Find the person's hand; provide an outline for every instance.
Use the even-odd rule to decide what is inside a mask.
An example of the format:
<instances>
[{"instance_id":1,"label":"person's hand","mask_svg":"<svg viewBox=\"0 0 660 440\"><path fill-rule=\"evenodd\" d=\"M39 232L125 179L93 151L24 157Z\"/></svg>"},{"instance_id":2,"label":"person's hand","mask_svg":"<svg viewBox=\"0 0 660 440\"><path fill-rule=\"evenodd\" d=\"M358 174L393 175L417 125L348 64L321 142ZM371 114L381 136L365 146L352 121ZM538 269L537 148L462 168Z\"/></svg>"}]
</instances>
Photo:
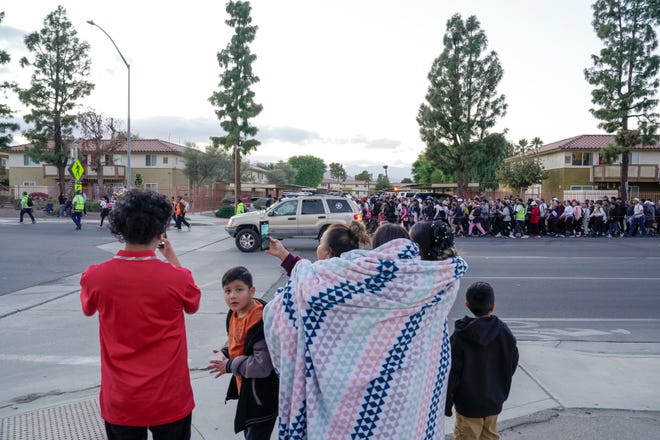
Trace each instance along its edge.
<instances>
[{"instance_id":1,"label":"person's hand","mask_svg":"<svg viewBox=\"0 0 660 440\"><path fill-rule=\"evenodd\" d=\"M172 245L168 238L162 238L160 243L164 244L162 248L158 248L160 252L167 260L169 262L177 266L180 266L180 263Z\"/></svg>"},{"instance_id":2,"label":"person's hand","mask_svg":"<svg viewBox=\"0 0 660 440\"><path fill-rule=\"evenodd\" d=\"M213 350L213 353L216 354L220 353L220 358L218 359L211 360L208 366L209 372L211 374L216 374L215 378L219 377L226 373L227 373L226 368L228 360L219 350Z\"/></svg>"},{"instance_id":3,"label":"person's hand","mask_svg":"<svg viewBox=\"0 0 660 440\"><path fill-rule=\"evenodd\" d=\"M281 241L278 240L269 236L269 248L265 252L280 259L280 261L284 261L284 259L288 256L289 252L282 244Z\"/></svg>"}]
</instances>

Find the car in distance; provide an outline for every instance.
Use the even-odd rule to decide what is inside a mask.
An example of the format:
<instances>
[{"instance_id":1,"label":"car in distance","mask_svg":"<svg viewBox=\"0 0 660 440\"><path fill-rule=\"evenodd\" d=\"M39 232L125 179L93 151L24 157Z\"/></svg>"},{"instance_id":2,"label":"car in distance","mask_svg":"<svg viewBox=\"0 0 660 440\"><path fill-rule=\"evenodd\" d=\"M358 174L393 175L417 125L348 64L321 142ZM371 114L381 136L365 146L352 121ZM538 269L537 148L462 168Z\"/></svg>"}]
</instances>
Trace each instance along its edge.
<instances>
[{"instance_id":1,"label":"car in distance","mask_svg":"<svg viewBox=\"0 0 660 440\"><path fill-rule=\"evenodd\" d=\"M276 239L294 238L310 238L319 239L327 227L334 223L348 224L353 220L362 221L362 215L360 209L353 200L339 196L315 195L307 195L287 198L275 203L265 211L254 211L232 216L225 228L226 232L235 239L235 243L238 249L244 252L251 252L260 248L261 240L259 233L259 221L268 221L270 235Z\"/></svg>"}]
</instances>

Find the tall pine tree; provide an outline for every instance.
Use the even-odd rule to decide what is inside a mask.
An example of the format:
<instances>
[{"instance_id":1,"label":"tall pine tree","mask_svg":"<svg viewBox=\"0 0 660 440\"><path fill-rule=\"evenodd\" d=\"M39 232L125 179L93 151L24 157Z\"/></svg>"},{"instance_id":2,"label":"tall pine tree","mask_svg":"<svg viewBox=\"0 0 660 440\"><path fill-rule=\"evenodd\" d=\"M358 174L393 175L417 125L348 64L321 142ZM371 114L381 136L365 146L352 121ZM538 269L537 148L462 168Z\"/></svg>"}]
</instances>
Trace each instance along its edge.
<instances>
[{"instance_id":1,"label":"tall pine tree","mask_svg":"<svg viewBox=\"0 0 660 440\"><path fill-rule=\"evenodd\" d=\"M215 148L221 147L226 150L232 150L236 154L235 163L235 174L240 170L241 156L257 148L261 143L254 138L259 130L250 124L250 120L259 115L262 110L263 106L254 102L255 93L249 88L259 81L252 69L252 65L256 59L256 55L252 54L249 46L254 40L258 27L251 25L252 21L250 14L251 8L250 3L246 1L228 1L226 11L230 17L225 23L234 29L234 34L225 49L218 53L217 57L221 70L219 86L219 90L213 93L209 100L217 108L215 112L226 135L211 138ZM236 193L240 195L240 179L236 179Z\"/></svg>"},{"instance_id":2,"label":"tall pine tree","mask_svg":"<svg viewBox=\"0 0 660 440\"><path fill-rule=\"evenodd\" d=\"M72 130L76 125L77 115L73 110L78 106L77 101L89 95L95 86L86 80L90 71L89 46L87 42L80 42L63 6L59 6L56 10L49 14L44 21L44 28L25 37L25 44L34 57L30 62L25 56L21 60L21 66L31 66L35 69L32 74L30 88L19 89L19 99L30 109L30 113L24 116L25 122L32 125L24 134L34 144L28 153L35 161L48 163L57 166L60 192L65 192L65 169L68 161L70 144L73 140ZM47 149L48 141L53 141L54 149Z\"/></svg>"},{"instance_id":3,"label":"tall pine tree","mask_svg":"<svg viewBox=\"0 0 660 440\"><path fill-rule=\"evenodd\" d=\"M18 124L10 120L13 114L11 108L7 105L3 103L0 103L0 151L7 149L13 140L12 132L17 131L19 128ZM0 50L0 65L5 64L10 62L11 58L10 54L4 50ZM0 84L0 93L5 95L7 91L13 87L13 84L6 82ZM4 12L0 12L0 24L3 21L5 14Z\"/></svg>"},{"instance_id":4,"label":"tall pine tree","mask_svg":"<svg viewBox=\"0 0 660 440\"><path fill-rule=\"evenodd\" d=\"M421 105L417 117L421 138L428 145L425 153L430 164L440 170L444 175L455 175L459 195L464 195L471 178L483 178L480 174L490 176L504 158L508 146L503 136L497 136L486 139L489 135L488 131L506 111L505 97L496 92L503 73L497 54L493 51L487 52L487 38L476 17L471 15L465 22L457 13L447 23L447 30L443 40L444 50L434 62L428 77L430 84L426 97L426 102ZM481 166L485 161L493 165L488 167Z\"/></svg>"},{"instance_id":5,"label":"tall pine tree","mask_svg":"<svg viewBox=\"0 0 660 440\"><path fill-rule=\"evenodd\" d=\"M657 139L658 115L655 111L658 104L657 94L659 85L658 74L660 63L660 57L654 52L658 45L656 29L660 22L660 0L597 0L592 6L594 13L592 25L603 46L598 55L592 55L593 67L585 69L585 79L595 87L592 91L592 103L597 106L589 111L602 122L598 125L609 133L615 133L615 143L604 149L602 153L606 161L610 163L620 156L621 164L619 195L626 201L629 195L628 178L629 154L635 145L655 143Z\"/></svg>"}]
</instances>

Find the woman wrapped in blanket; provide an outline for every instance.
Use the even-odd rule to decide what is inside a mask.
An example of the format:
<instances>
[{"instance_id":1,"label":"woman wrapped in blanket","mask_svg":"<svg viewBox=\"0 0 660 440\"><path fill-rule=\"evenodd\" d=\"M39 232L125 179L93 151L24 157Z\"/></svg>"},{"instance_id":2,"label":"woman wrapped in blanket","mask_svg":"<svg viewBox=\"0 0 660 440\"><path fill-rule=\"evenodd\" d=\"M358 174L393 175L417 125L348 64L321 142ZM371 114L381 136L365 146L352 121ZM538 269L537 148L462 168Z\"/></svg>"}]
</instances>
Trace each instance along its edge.
<instances>
[{"instance_id":1,"label":"woman wrapped in blanket","mask_svg":"<svg viewBox=\"0 0 660 440\"><path fill-rule=\"evenodd\" d=\"M381 439L444 438L444 418L441 408L445 401L447 379L450 367L450 352L447 316L458 292L460 278L467 269L467 264L453 251L453 235L445 222L419 222L411 230L413 241L393 229L380 231L391 240L374 241L374 250L356 249L331 254L327 259L318 250L316 263L299 258L292 267L287 285L279 290L264 311L264 328L273 363L280 376L278 433L280 439L345 439L350 438ZM328 243L325 233L318 248Z\"/></svg>"}]
</instances>

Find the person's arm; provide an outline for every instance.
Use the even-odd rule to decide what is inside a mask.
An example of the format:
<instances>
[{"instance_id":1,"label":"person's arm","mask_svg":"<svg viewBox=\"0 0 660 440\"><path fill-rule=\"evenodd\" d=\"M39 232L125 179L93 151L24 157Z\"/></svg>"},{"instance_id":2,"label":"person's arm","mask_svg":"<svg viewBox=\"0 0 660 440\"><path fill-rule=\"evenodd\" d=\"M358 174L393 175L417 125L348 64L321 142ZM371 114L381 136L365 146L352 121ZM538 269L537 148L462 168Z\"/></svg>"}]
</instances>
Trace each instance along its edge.
<instances>
[{"instance_id":1,"label":"person's arm","mask_svg":"<svg viewBox=\"0 0 660 440\"><path fill-rule=\"evenodd\" d=\"M226 364L226 372L246 378L264 378L269 376L273 370L273 366L266 342L263 338L254 344L253 348L253 352L251 356L242 355L228 360Z\"/></svg>"},{"instance_id":2,"label":"person's arm","mask_svg":"<svg viewBox=\"0 0 660 440\"><path fill-rule=\"evenodd\" d=\"M83 313L87 316L92 316L97 310L97 306L96 302L95 297L88 288L87 271L82 274L80 283L81 287L80 297L81 305Z\"/></svg>"},{"instance_id":3,"label":"person's arm","mask_svg":"<svg viewBox=\"0 0 660 440\"><path fill-rule=\"evenodd\" d=\"M459 386L463 368L463 354L461 345L457 339L459 339L452 336L451 341L451 356L452 360L450 372L448 380L447 392L445 408L445 414L448 418L452 416L452 408L454 403L453 394L455 389Z\"/></svg>"},{"instance_id":4,"label":"person's arm","mask_svg":"<svg viewBox=\"0 0 660 440\"><path fill-rule=\"evenodd\" d=\"M209 369L211 374L216 373L216 378L226 373L232 374L246 378L264 378L269 376L273 370L273 366L266 342L263 338L254 344L252 355L241 355L234 358L226 358L228 352L223 348L222 352L225 354L225 358L217 360L210 361ZM219 352L214 349L214 353Z\"/></svg>"},{"instance_id":5,"label":"person's arm","mask_svg":"<svg viewBox=\"0 0 660 440\"><path fill-rule=\"evenodd\" d=\"M301 257L291 253L284 247L280 241L274 238L269 237L269 249L265 252L280 259L281 263L281 267L285 270L287 276L290 276L293 269L297 262L301 260Z\"/></svg>"}]
</instances>

